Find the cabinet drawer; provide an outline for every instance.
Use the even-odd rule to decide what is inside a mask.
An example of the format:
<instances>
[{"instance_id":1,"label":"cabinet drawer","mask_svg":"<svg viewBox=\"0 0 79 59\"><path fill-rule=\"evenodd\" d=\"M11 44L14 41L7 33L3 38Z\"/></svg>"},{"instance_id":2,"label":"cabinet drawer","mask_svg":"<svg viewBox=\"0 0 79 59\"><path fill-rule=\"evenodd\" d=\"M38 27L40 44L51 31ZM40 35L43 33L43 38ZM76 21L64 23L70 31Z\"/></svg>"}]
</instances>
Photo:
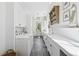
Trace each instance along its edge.
<instances>
[{"instance_id":1,"label":"cabinet drawer","mask_svg":"<svg viewBox=\"0 0 79 59\"><path fill-rule=\"evenodd\" d=\"M59 54L59 49L55 48L58 46L55 46L51 44L50 43L50 48L51 52L50 50L51 54L51 55L56 56L60 55Z\"/></svg>"}]
</instances>

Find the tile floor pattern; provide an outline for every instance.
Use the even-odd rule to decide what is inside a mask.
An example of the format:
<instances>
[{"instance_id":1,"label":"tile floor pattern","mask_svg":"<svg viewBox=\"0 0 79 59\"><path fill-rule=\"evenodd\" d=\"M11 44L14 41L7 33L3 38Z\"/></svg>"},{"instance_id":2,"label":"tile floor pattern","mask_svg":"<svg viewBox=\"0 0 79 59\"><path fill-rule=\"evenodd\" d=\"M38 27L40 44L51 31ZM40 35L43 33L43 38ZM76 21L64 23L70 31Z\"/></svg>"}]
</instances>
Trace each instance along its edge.
<instances>
[{"instance_id":1,"label":"tile floor pattern","mask_svg":"<svg viewBox=\"0 0 79 59\"><path fill-rule=\"evenodd\" d=\"M48 52L45 44L43 40L43 37L34 37L34 42L32 50L30 55L33 56L50 56L49 52Z\"/></svg>"}]
</instances>

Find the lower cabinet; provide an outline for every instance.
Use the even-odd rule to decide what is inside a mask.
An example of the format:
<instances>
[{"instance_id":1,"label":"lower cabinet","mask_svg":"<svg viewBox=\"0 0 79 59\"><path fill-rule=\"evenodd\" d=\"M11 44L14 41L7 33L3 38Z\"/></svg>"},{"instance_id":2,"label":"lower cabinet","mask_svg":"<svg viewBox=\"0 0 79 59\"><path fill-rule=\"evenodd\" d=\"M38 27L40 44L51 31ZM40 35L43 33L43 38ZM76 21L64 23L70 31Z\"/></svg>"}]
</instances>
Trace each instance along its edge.
<instances>
[{"instance_id":1,"label":"lower cabinet","mask_svg":"<svg viewBox=\"0 0 79 59\"><path fill-rule=\"evenodd\" d=\"M29 56L30 55L33 43L33 39L31 38L16 38L16 40L14 41L16 41L15 45L16 53L18 56Z\"/></svg>"},{"instance_id":2,"label":"lower cabinet","mask_svg":"<svg viewBox=\"0 0 79 59\"><path fill-rule=\"evenodd\" d=\"M48 50L51 56L59 56L60 54L59 47L58 46L51 38L47 37L44 39L44 40Z\"/></svg>"},{"instance_id":3,"label":"lower cabinet","mask_svg":"<svg viewBox=\"0 0 79 59\"><path fill-rule=\"evenodd\" d=\"M72 55L67 52L60 46L53 40L48 36L44 36L44 40L46 47L47 45L47 50L48 50L51 56L70 56Z\"/></svg>"}]
</instances>

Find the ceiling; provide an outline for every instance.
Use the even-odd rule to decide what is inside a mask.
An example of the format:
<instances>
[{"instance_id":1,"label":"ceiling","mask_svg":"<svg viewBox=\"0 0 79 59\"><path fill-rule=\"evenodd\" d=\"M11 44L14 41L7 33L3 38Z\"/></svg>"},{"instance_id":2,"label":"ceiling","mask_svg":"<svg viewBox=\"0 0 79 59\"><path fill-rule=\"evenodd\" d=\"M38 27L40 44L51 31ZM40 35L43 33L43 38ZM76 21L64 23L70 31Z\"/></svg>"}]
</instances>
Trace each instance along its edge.
<instances>
[{"instance_id":1,"label":"ceiling","mask_svg":"<svg viewBox=\"0 0 79 59\"><path fill-rule=\"evenodd\" d=\"M38 12L41 13L39 12L43 13L41 12L47 12L49 9L49 2L17 2L18 5L26 12L34 13Z\"/></svg>"}]
</instances>

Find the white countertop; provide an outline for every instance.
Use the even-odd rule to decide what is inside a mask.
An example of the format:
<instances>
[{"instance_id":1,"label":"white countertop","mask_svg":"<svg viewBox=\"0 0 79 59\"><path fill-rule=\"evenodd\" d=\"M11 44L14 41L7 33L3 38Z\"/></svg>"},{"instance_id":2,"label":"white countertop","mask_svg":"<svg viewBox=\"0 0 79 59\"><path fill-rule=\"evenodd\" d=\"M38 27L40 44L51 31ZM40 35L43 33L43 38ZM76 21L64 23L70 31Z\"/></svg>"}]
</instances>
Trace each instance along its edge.
<instances>
[{"instance_id":1,"label":"white countertop","mask_svg":"<svg viewBox=\"0 0 79 59\"><path fill-rule=\"evenodd\" d=\"M68 38L65 38L59 35L54 34L50 35L52 34L47 34L47 36L48 36L62 48L60 49L67 51L67 53L69 53L71 55L75 56L79 56L79 46L77 47L70 43L75 43L76 44L75 42L70 42L69 40L69 42L65 40ZM46 36L46 33L45 34ZM63 40L62 41L62 39L63 39ZM77 44L77 45L78 45L79 44Z\"/></svg>"}]
</instances>

